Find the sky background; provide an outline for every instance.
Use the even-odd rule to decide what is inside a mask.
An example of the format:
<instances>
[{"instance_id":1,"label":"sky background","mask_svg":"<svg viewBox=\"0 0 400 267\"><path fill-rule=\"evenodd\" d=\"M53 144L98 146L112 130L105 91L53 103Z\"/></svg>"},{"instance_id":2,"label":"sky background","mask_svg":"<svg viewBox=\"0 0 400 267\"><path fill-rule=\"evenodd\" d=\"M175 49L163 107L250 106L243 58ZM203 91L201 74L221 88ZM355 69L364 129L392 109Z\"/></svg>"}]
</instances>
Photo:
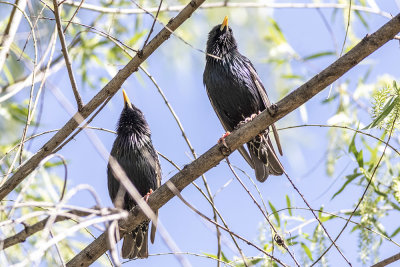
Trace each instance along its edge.
<instances>
[{"instance_id":1,"label":"sky background","mask_svg":"<svg viewBox=\"0 0 400 267\"><path fill-rule=\"evenodd\" d=\"M277 102L286 92L278 91L282 86L271 65L265 63L269 53L265 39L268 16L273 15L294 51L302 57L321 51L335 50L332 39L317 11L313 9L232 9L218 8L208 13L198 9L177 33L184 32L186 40L196 48L204 50L209 30L227 15L241 52L252 61L262 80L272 102ZM146 61L145 66L161 87L182 123L186 133L199 156L214 145L224 132L209 102L202 80L206 56L173 36ZM327 128L305 127L280 131L280 135L284 156L280 158L287 172L313 208L321 208L333 212L344 209L352 209L362 193L360 187L351 185L338 197L332 200L332 196L344 182L342 172L349 173L357 166L353 158L343 150L332 178L327 175L325 165L328 142ZM152 140L156 149L182 167L192 160L191 153L163 100L150 80L140 70L138 74L134 74L122 85L133 103L143 111L152 131ZM232 230L259 245L260 227L265 227L263 216L229 170L226 163L222 162L205 174L213 194L228 182L233 179L215 198L216 205ZM195 214L178 199L174 198L160 209L160 220L181 250L187 252L216 254L217 246L215 228ZM81 133L59 152L68 160L68 190L80 184L88 184L95 189L104 206L112 206L107 189L106 162L99 154L85 133ZM356 81L373 65L369 80L374 83L378 74L387 73L399 78L400 47L398 41L391 41L340 79ZM278 128L306 123L311 124L325 124L337 111L337 101L323 105L329 94L329 87L305 104L306 121L297 109L276 124ZM266 202L270 201L277 209L286 208L286 194L290 197L293 207L306 207L285 177L272 176L264 183L256 182ZM47 86L45 92L41 131L60 128L71 117ZM123 106L122 94L120 90L93 121L92 126L114 130ZM310 78L334 61L334 55L307 62L292 62L292 71ZM358 234L350 234L350 225L337 243L354 266L358 266ZM190 185L182 193L185 199L208 216L212 217L210 206L194 186ZM151 256L146 260L128 262L125 266L179 266L178 261L173 255L163 256ZM69 101L75 106L66 69L62 70L49 78L49 83L59 88ZM358 22L355 30L359 38L378 29L387 19L375 14L365 14L371 29L367 30ZM329 25L340 48L344 38L342 16L338 15L336 20ZM86 191L73 196L71 203L90 207L96 204ZM231 163L243 169L254 179L254 174L237 151L229 157ZM158 232L155 243L149 246L149 254L170 252ZM163 173L163 183L177 173L176 168L160 157ZM381 9L394 15L399 12L399 1L383 1L378 3ZM110 152L115 137L112 133L93 131ZM185 256L193 266L216 266L216 261L190 256ZM392 244L385 241L380 250L381 259L395 254L399 250ZM99 81L99 88L92 89L78 85L85 104L101 89ZM343 220L332 220L325 223L331 235L335 236L344 224ZM333 247L329 253L330 266L343 266L345 262ZM109 80L110 76L103 67L91 66L88 71ZM246 256L261 256L255 249L238 241ZM51 136L45 135L33 141L32 151L39 149ZM276 250L273 255L292 265L291 257ZM223 244L223 251L229 259L239 254ZM241 178L254 194L257 194L247 177L238 171ZM330 20L333 9L322 9L322 13ZM312 215L308 212L293 211L311 220ZM315 221L302 230L311 232L316 226ZM396 227L383 219L383 224L391 231ZM295 228L300 222L289 222L287 229ZM370 121L366 114L361 119L366 126ZM144 26L150 27L152 19L144 19ZM63 178L63 168L56 168L56 172ZM232 243L229 235L223 233L228 244ZM204 189L202 180L198 178L195 182ZM132 16L126 16L128 24L135 20ZM16 97L25 98L28 89ZM304 256L296 251L295 256L300 260ZM349 88L354 92L354 84L350 83ZM156 25L155 34L162 28ZM100 235L99 231L93 230L94 235ZM91 13L82 9L81 14ZM98 24L98 28L110 26ZM93 266L101 266L97 261ZM78 82L81 77L76 73Z\"/></svg>"}]
</instances>

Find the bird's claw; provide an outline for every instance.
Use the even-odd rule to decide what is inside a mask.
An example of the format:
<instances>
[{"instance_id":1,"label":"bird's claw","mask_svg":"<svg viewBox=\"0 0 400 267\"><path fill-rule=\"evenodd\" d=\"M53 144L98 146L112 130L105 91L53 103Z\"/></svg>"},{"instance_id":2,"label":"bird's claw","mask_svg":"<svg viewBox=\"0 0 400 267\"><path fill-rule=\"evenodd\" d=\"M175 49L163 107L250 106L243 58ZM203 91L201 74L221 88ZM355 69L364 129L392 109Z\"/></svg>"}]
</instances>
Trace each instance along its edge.
<instances>
[{"instance_id":1,"label":"bird's claw","mask_svg":"<svg viewBox=\"0 0 400 267\"><path fill-rule=\"evenodd\" d=\"M220 150L221 152L224 156L228 156L231 152L230 148L228 147L226 143L225 138L230 135L230 132L228 131L218 140L218 144L223 144L220 146Z\"/></svg>"},{"instance_id":2,"label":"bird's claw","mask_svg":"<svg viewBox=\"0 0 400 267\"><path fill-rule=\"evenodd\" d=\"M239 122L234 129L236 130L243 126L245 124L251 121L258 116L261 112L259 110L258 114L255 114L255 113L246 118L242 121Z\"/></svg>"},{"instance_id":3,"label":"bird's claw","mask_svg":"<svg viewBox=\"0 0 400 267\"><path fill-rule=\"evenodd\" d=\"M272 104L270 105L272 106L267 107L267 110L271 117L274 117L276 114L278 110L278 106L274 103Z\"/></svg>"},{"instance_id":4,"label":"bird's claw","mask_svg":"<svg viewBox=\"0 0 400 267\"><path fill-rule=\"evenodd\" d=\"M146 201L147 204L149 196L153 193L153 191L151 188L148 193L144 196L144 200Z\"/></svg>"}]
</instances>

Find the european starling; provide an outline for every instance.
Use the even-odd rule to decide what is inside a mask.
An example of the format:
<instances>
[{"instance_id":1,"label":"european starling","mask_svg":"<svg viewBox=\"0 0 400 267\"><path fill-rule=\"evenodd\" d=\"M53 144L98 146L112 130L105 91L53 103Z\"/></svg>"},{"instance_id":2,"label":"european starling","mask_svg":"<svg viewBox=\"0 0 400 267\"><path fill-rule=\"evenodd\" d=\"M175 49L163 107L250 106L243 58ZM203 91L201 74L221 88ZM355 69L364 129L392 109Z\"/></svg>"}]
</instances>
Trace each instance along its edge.
<instances>
[{"instance_id":1,"label":"european starling","mask_svg":"<svg viewBox=\"0 0 400 267\"><path fill-rule=\"evenodd\" d=\"M223 23L216 26L209 33L206 50L208 54L213 55L217 57L206 55L206 64L203 76L203 81L212 106L226 132L231 131L241 123L245 122L252 118L260 112L271 106L265 89L258 75L249 59L242 55L238 50L236 41L233 35L232 30L228 25L228 17L225 17ZM269 128L265 132L257 136L247 144L250 155L246 151L243 146L238 149L250 166L255 170L255 174L258 181L264 182L269 175L283 175L283 167L278 158L275 152L268 134ZM280 154L282 155L279 139L275 126L271 125Z\"/></svg>"},{"instance_id":2,"label":"european starling","mask_svg":"<svg viewBox=\"0 0 400 267\"><path fill-rule=\"evenodd\" d=\"M123 89L124 105L117 127L117 136L114 142L110 156L116 160L127 176L142 196L147 196L154 190L160 186L161 178L161 170L157 154L152 144L151 137L151 132L142 112L130 102L124 90ZM146 220L133 231L125 235L122 247L122 257L131 259L136 258L148 258L148 230L150 220ZM107 167L109 195L115 205L118 198L122 203L122 208L129 211L138 203L121 187L111 167L109 162ZM154 242L156 227L156 222L153 221L151 232L151 242ZM118 195L122 196L117 198Z\"/></svg>"}]
</instances>

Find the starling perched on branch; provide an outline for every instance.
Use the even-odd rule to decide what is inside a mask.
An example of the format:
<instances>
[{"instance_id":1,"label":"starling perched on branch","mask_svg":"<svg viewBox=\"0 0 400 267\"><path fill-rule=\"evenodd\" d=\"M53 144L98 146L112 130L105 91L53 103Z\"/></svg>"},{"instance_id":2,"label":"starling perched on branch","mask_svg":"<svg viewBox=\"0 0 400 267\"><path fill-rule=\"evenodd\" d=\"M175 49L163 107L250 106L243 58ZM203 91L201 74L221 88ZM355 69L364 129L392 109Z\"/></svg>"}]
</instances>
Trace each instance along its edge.
<instances>
[{"instance_id":1,"label":"starling perched on branch","mask_svg":"<svg viewBox=\"0 0 400 267\"><path fill-rule=\"evenodd\" d=\"M223 23L214 27L209 33L206 50L208 54L214 55L215 57L207 55L203 79L209 99L222 125L227 132L231 131L240 124L251 119L260 112L271 106L265 89L258 75L249 59L242 55L238 50L236 41L233 35L232 30L228 25L228 17L225 17ZM257 135L254 139L247 143L250 156L243 146L238 149L247 162L255 171L257 181L264 182L269 175L282 175L284 169L275 152L268 134L269 128L263 133ZM271 125L280 155L282 152L278 135L275 126Z\"/></svg>"},{"instance_id":2,"label":"starling perched on branch","mask_svg":"<svg viewBox=\"0 0 400 267\"><path fill-rule=\"evenodd\" d=\"M151 142L151 133L148 125L141 111L130 102L124 90L123 89L124 105L117 127L117 137L113 145L110 157L113 157L124 171L126 175L142 196L148 196L152 191L157 189L160 185L161 179L161 170L157 154ZM148 230L150 220L146 220L133 231L125 235L122 247L122 258L148 258ZM109 195L116 206L120 205L124 209L129 211L138 204L126 191L116 178L116 172L109 161L107 169ZM154 243L157 222L152 221L151 242Z\"/></svg>"}]
</instances>

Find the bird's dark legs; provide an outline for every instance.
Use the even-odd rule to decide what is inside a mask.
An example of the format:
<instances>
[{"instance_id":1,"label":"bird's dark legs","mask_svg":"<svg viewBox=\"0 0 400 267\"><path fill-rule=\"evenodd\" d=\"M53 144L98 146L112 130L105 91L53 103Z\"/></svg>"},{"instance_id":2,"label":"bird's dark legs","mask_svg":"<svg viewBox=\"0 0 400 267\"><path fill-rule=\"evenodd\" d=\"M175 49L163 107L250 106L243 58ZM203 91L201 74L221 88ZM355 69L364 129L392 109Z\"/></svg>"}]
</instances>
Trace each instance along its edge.
<instances>
[{"instance_id":1,"label":"bird's dark legs","mask_svg":"<svg viewBox=\"0 0 400 267\"><path fill-rule=\"evenodd\" d=\"M144 199L147 203L148 201L149 196L153 193L153 191L151 188L148 193L144 196Z\"/></svg>"}]
</instances>

